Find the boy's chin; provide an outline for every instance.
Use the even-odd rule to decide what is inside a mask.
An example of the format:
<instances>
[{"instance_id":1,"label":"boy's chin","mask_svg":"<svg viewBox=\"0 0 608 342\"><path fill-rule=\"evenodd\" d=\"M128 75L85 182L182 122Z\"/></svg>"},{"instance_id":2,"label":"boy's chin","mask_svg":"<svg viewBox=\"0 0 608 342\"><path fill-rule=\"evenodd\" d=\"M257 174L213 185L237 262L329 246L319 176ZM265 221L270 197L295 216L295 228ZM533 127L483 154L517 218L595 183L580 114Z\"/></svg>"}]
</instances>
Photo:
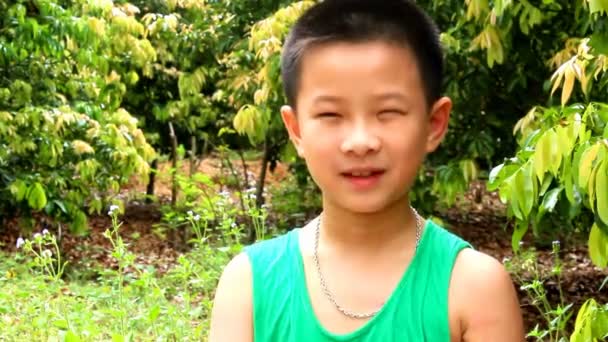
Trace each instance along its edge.
<instances>
[{"instance_id":1,"label":"boy's chin","mask_svg":"<svg viewBox=\"0 0 608 342\"><path fill-rule=\"evenodd\" d=\"M374 198L370 196L366 198L338 199L335 206L341 210L354 214L367 215L381 213L391 209L398 205L398 202L403 202L403 205L407 205L407 198L398 199L397 201L393 200L392 201L387 198Z\"/></svg>"}]
</instances>

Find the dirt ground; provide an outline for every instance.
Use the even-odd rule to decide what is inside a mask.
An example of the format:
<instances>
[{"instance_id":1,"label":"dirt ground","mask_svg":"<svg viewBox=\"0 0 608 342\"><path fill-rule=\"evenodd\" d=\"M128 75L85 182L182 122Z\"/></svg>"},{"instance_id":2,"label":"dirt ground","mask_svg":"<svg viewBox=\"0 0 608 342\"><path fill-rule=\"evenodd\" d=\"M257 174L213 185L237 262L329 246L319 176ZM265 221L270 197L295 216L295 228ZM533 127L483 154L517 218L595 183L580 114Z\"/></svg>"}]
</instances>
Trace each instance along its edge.
<instances>
[{"instance_id":1,"label":"dirt ground","mask_svg":"<svg viewBox=\"0 0 608 342\"><path fill-rule=\"evenodd\" d=\"M496 194L484 192L482 183L476 183L461 203L437 215L447 224L448 228L470 242L476 249L491 255L499 260L512 257L510 228L504 216L504 208L497 198ZM124 222L120 231L134 253L138 254L137 263L154 265L159 272L163 273L174 264L179 253L167 239L162 237L154 227L160 220L161 215L158 209L158 204L146 204L135 202L128 205L125 215L119 219ZM576 311L586 298L593 297L601 303L608 303L608 288L598 291L608 272L594 267L589 258L583 236L577 242L563 242L560 254L564 264L561 282L564 298L567 303L573 303ZM97 263L106 267L116 267L115 263L108 254L109 242L103 237L103 233L111 224L109 217L101 215L88 218L91 230L87 237L75 237L67 233L63 234L62 247L68 261L82 269L90 268ZM542 318L519 284L515 284L518 291L527 329L531 329L538 323L542 322ZM19 235L17 219L9 222L0 236L0 249L14 251L15 242ZM155 192L162 200L167 201L171 193L170 180L164 176L157 179ZM220 165L218 159L210 159L202 162L198 167L198 171L218 177ZM549 247L539 249L539 261L543 269L548 270L552 267L553 256ZM287 169L280 164L274 172L269 174L268 183L273 184L284 181L288 174ZM549 298L554 304L560 298L556 280L550 278L546 283ZM145 184L134 182L125 189L125 197L132 197L133 193L140 194L145 193ZM248 177L253 180L260 171L260 162L247 162ZM473 199L478 197L479 191L483 194L480 204ZM181 171L186 173L189 165L184 164ZM161 165L161 174L167 169L168 165ZM240 170L240 161L234 161L235 167ZM43 218L36 229L42 229ZM243 181L246 177L241 172L240 176ZM531 244L529 237L525 244Z\"/></svg>"}]
</instances>

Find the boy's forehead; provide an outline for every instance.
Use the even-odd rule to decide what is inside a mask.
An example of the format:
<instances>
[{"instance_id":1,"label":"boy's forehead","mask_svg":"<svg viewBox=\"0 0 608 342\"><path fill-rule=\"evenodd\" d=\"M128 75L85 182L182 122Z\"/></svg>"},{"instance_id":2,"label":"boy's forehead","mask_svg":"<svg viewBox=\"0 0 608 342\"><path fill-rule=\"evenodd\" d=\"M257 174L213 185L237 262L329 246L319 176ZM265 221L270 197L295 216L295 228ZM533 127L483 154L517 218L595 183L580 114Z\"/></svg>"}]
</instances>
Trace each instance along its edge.
<instances>
[{"instance_id":1,"label":"boy's forehead","mask_svg":"<svg viewBox=\"0 0 608 342\"><path fill-rule=\"evenodd\" d=\"M343 72L349 73L391 67L395 69L404 69L410 71L418 71L418 64L414 55L409 47L383 41L367 41L363 42L335 42L320 44L310 49L301 56L301 62L300 66L301 78L311 75L319 76L319 69L323 69L324 73L330 72L334 73Z\"/></svg>"},{"instance_id":2,"label":"boy's forehead","mask_svg":"<svg viewBox=\"0 0 608 342\"><path fill-rule=\"evenodd\" d=\"M416 61L409 48L380 41L370 41L357 43L339 42L323 44L312 49L302 56L300 74L300 88L299 95L305 95L307 100L317 103L341 101L344 90L358 90L367 89L365 95L381 100L406 100L412 86L422 86Z\"/></svg>"}]
</instances>

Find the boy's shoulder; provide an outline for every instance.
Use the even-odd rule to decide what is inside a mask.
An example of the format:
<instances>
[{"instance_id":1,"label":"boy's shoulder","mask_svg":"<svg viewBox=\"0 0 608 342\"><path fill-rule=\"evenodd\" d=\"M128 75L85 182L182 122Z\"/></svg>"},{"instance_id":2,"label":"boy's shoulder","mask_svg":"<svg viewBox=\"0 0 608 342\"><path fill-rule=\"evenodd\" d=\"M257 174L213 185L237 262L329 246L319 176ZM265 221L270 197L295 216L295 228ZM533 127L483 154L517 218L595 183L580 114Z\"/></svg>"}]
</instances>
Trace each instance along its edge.
<instances>
[{"instance_id":1,"label":"boy's shoulder","mask_svg":"<svg viewBox=\"0 0 608 342\"><path fill-rule=\"evenodd\" d=\"M260 240L245 247L242 252L249 262L254 272L262 270L267 274L272 268L284 266L293 261L298 251L298 234L299 228L297 228L265 240Z\"/></svg>"},{"instance_id":2,"label":"boy's shoulder","mask_svg":"<svg viewBox=\"0 0 608 342\"><path fill-rule=\"evenodd\" d=\"M260 253L272 251L273 252L284 249L289 245L291 239L296 238L292 235L296 235L299 229L294 229L289 231L285 232L268 239L263 240L259 240L243 248L243 252L249 255L255 253Z\"/></svg>"},{"instance_id":3,"label":"boy's shoulder","mask_svg":"<svg viewBox=\"0 0 608 342\"><path fill-rule=\"evenodd\" d=\"M465 335L471 340L486 340L493 332L500 331L505 333L505 341L519 340L523 332L523 327L517 294L512 279L502 263L495 258L485 253L469 248L465 248L458 255L455 261L451 277L449 290L450 306L455 308Z\"/></svg>"}]
</instances>

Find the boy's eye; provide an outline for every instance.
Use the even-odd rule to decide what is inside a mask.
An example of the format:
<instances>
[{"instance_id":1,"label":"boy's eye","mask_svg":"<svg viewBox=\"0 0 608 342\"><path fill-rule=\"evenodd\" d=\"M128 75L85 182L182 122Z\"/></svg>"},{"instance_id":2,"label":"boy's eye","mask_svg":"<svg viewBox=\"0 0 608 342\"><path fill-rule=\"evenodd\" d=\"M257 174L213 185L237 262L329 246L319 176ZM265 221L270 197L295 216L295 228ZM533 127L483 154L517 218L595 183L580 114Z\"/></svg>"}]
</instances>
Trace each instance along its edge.
<instances>
[{"instance_id":1,"label":"boy's eye","mask_svg":"<svg viewBox=\"0 0 608 342\"><path fill-rule=\"evenodd\" d=\"M395 109L389 109L387 110L383 110L379 112L379 115L384 115L382 116L391 115L403 115L406 113L401 110Z\"/></svg>"},{"instance_id":2,"label":"boy's eye","mask_svg":"<svg viewBox=\"0 0 608 342\"><path fill-rule=\"evenodd\" d=\"M322 118L335 118L339 116L337 113L331 112L325 112L318 114L317 117Z\"/></svg>"}]
</instances>

